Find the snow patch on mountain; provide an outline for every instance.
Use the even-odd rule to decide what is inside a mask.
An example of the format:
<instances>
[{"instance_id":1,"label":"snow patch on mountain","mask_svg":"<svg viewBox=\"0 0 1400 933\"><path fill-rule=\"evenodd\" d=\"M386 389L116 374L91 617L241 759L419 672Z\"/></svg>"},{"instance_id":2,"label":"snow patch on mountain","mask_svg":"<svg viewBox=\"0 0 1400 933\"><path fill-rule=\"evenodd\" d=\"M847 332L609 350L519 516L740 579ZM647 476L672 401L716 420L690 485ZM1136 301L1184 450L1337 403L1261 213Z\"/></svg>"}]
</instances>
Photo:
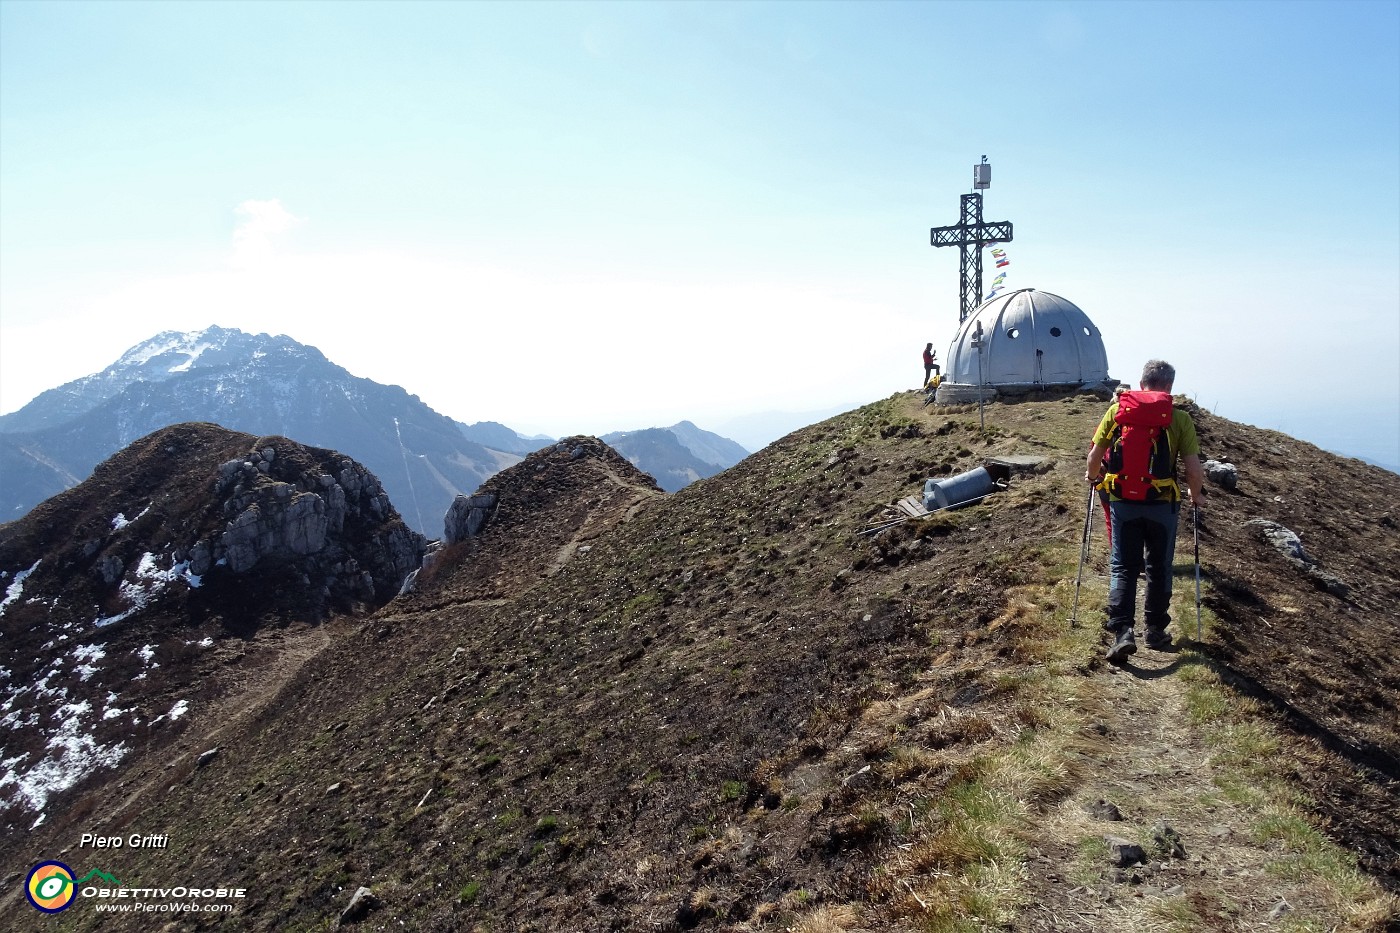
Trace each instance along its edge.
<instances>
[{"instance_id":1,"label":"snow patch on mountain","mask_svg":"<svg viewBox=\"0 0 1400 933\"><path fill-rule=\"evenodd\" d=\"M24 580L29 576L40 566L41 560L37 560L30 568L16 573L14 579L6 588L4 600L0 600L0 617L4 614L5 609L22 596ZM0 580L4 575L0 574Z\"/></svg>"},{"instance_id":2,"label":"snow patch on mountain","mask_svg":"<svg viewBox=\"0 0 1400 933\"><path fill-rule=\"evenodd\" d=\"M149 505L133 519L127 519L124 513L118 513L111 521L111 525L114 531L119 531L133 522L138 520L149 512L150 506Z\"/></svg>"},{"instance_id":3,"label":"snow patch on mountain","mask_svg":"<svg viewBox=\"0 0 1400 933\"><path fill-rule=\"evenodd\" d=\"M200 587L202 581L200 576L190 572L188 561L174 563L169 570L162 570L156 555L146 551L139 561L132 580L123 580L119 585L119 593L129 607L124 611L113 616L99 617L94 624L100 628L120 622L151 604L168 586L176 581L183 581L192 588Z\"/></svg>"},{"instance_id":4,"label":"snow patch on mountain","mask_svg":"<svg viewBox=\"0 0 1400 933\"><path fill-rule=\"evenodd\" d=\"M84 700L59 706L54 713L59 722L57 729L50 734L46 747L47 753L30 768L21 771L21 766L31 755L25 753L3 760L5 774L0 779L0 811L16 808L22 804L32 811L42 811L50 796L68 789L98 769L115 767L132 749L125 743L102 746L84 728L84 720L92 710L91 702Z\"/></svg>"},{"instance_id":5,"label":"snow patch on mountain","mask_svg":"<svg viewBox=\"0 0 1400 933\"><path fill-rule=\"evenodd\" d=\"M237 331L227 331L218 327L210 327L203 330L191 332L162 332L125 352L111 368L115 369L125 367L140 368L154 360L171 354L181 358L165 369L170 373L187 372L206 351L227 341L228 337Z\"/></svg>"}]
</instances>

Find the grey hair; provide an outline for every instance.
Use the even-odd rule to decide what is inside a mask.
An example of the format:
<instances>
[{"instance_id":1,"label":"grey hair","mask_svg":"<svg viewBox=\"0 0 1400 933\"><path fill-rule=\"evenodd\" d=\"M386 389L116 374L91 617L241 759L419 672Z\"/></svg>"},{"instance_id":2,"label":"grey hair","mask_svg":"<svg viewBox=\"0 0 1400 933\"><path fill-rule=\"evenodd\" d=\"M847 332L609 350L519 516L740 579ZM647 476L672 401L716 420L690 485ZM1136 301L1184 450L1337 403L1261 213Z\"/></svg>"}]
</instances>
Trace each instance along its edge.
<instances>
[{"instance_id":1,"label":"grey hair","mask_svg":"<svg viewBox=\"0 0 1400 933\"><path fill-rule=\"evenodd\" d=\"M1150 360L1144 366L1141 377L1141 384L1144 389L1156 391L1170 391L1174 383L1175 375L1175 369L1167 362L1160 360Z\"/></svg>"}]
</instances>

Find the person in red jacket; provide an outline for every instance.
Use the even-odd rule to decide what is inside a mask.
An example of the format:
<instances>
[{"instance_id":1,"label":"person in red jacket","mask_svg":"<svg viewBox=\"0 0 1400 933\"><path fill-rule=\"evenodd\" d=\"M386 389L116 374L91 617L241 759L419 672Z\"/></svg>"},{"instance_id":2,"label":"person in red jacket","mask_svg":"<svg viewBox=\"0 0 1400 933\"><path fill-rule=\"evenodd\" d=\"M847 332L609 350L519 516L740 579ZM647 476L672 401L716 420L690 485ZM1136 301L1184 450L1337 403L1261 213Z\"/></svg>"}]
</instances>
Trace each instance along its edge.
<instances>
[{"instance_id":1,"label":"person in red jacket","mask_svg":"<svg viewBox=\"0 0 1400 933\"><path fill-rule=\"evenodd\" d=\"M938 372L941 376L941 368L935 361L936 357L936 353L933 349L933 343L927 343L922 355L925 375L922 386L926 387L933 373Z\"/></svg>"}]
</instances>

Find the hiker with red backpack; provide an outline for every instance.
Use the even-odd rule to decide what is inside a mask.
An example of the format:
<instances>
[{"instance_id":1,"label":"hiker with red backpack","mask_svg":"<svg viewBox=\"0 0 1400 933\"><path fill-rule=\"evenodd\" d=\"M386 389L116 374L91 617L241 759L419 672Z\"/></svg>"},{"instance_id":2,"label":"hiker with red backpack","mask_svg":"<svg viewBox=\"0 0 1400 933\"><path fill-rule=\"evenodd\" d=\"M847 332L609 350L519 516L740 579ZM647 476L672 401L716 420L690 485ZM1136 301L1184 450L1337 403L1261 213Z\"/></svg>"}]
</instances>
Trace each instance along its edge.
<instances>
[{"instance_id":1,"label":"hiker with red backpack","mask_svg":"<svg viewBox=\"0 0 1400 933\"><path fill-rule=\"evenodd\" d=\"M1188 413L1173 408L1171 394L1176 370L1166 362L1153 359L1144 366L1138 390L1123 392L1109 408L1095 432L1086 465L1085 481L1102 487L1108 494L1111 531L1110 590L1105 627L1115 638L1106 655L1109 661L1122 661L1137 650L1134 633L1137 580L1146 573L1146 591L1144 600L1145 640L1149 648L1166 650L1173 643L1166 631L1172 586L1172 569L1181 491L1176 479L1176 460L1181 459L1191 506L1197 510L1204 505L1203 474L1195 425Z\"/></svg>"}]
</instances>

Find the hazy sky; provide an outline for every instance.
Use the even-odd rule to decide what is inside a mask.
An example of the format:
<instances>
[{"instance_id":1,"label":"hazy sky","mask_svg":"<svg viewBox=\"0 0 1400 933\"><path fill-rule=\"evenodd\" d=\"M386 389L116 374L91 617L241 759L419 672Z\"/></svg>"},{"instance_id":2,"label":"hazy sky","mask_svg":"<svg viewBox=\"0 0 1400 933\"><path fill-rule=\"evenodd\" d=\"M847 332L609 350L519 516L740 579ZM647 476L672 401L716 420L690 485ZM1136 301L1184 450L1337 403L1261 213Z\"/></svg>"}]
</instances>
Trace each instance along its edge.
<instances>
[{"instance_id":1,"label":"hazy sky","mask_svg":"<svg viewBox=\"0 0 1400 933\"><path fill-rule=\"evenodd\" d=\"M360 376L403 386L446 415L557 435L691 421L713 429L743 412L852 407L918 385L925 341L944 354L957 326L957 250L930 248L929 227L951 224L983 153L994 166L985 217L1015 223L1007 286L1040 288L1073 300L1104 330L1112 375L1132 381L1149 355L1177 364L1177 388L1222 414L1400 466L1400 2L778 3L0 2L0 413L17 409L43 390L100 369L156 331L217 325L293 336Z\"/></svg>"}]
</instances>

